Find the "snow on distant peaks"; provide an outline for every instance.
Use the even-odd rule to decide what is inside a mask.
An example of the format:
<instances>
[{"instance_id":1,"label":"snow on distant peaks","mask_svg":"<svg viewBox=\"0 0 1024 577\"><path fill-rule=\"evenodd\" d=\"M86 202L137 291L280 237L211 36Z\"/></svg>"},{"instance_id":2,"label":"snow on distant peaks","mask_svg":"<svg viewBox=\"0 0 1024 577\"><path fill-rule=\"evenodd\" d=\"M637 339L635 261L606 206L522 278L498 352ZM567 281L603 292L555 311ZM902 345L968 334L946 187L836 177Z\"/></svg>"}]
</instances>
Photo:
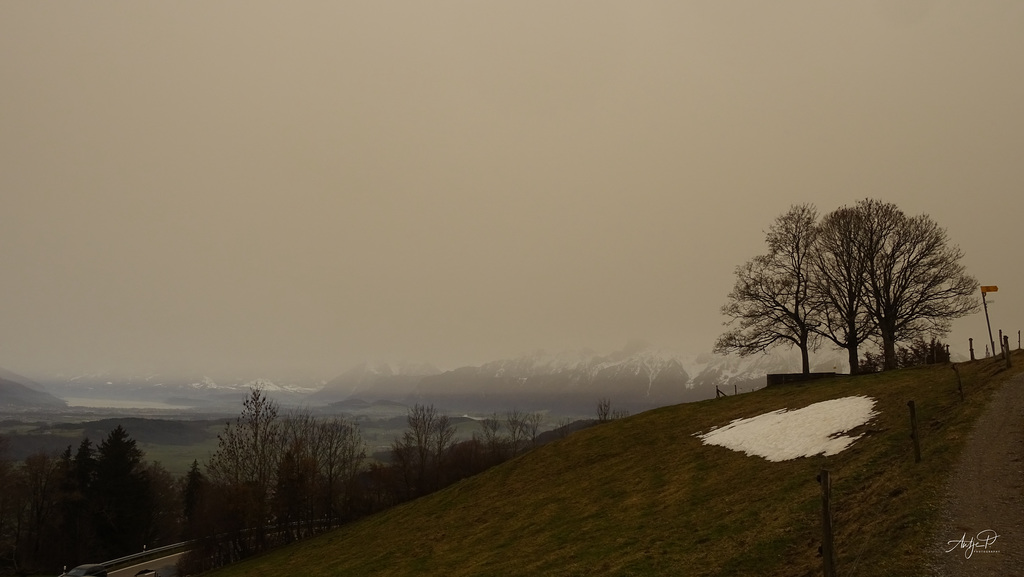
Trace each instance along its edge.
<instances>
[{"instance_id":1,"label":"snow on distant peaks","mask_svg":"<svg viewBox=\"0 0 1024 577\"><path fill-rule=\"evenodd\" d=\"M600 370L609 367L631 363L641 364L646 366L659 365L674 361L678 362L678 356L672 353L653 349L648 345L631 344L623 349L606 354L601 353L589 348L565 350L557 352L552 352L541 349L532 352L516 359L497 361L504 364L517 363L531 363L537 371L556 372L586 368L593 370Z\"/></svg>"},{"instance_id":2,"label":"snow on distant peaks","mask_svg":"<svg viewBox=\"0 0 1024 577\"><path fill-rule=\"evenodd\" d=\"M705 444L716 445L762 457L770 461L775 462L823 454L827 456L838 454L847 448L860 437L841 434L866 423L878 413L873 410L875 399L863 396L853 396L816 403L793 411L782 409L749 418L735 420L727 425L702 434L696 434Z\"/></svg>"},{"instance_id":3,"label":"snow on distant peaks","mask_svg":"<svg viewBox=\"0 0 1024 577\"><path fill-rule=\"evenodd\" d=\"M291 384L280 385L268 379L262 378L258 378L247 381L243 383L237 382L230 384L219 384L212 378L207 375L189 385L193 389L201 391L219 391L223 392L244 391L249 389L258 388L264 391L269 392L308 393L317 389L314 387L309 387Z\"/></svg>"},{"instance_id":4,"label":"snow on distant peaks","mask_svg":"<svg viewBox=\"0 0 1024 577\"><path fill-rule=\"evenodd\" d=\"M199 381L191 383L191 387L195 389L214 389L218 388L217 383L211 378L207 376L203 376Z\"/></svg>"},{"instance_id":5,"label":"snow on distant peaks","mask_svg":"<svg viewBox=\"0 0 1024 577\"><path fill-rule=\"evenodd\" d=\"M270 380L263 378L257 378L246 383L243 388L250 389L260 389L266 392L308 393L317 389L307 387L291 384L278 384Z\"/></svg>"},{"instance_id":6,"label":"snow on distant peaks","mask_svg":"<svg viewBox=\"0 0 1024 577\"><path fill-rule=\"evenodd\" d=\"M371 362L362 362L349 369L345 374L349 375L389 377L394 376L417 376L439 374L440 370L430 363L401 361L379 360Z\"/></svg>"}]
</instances>

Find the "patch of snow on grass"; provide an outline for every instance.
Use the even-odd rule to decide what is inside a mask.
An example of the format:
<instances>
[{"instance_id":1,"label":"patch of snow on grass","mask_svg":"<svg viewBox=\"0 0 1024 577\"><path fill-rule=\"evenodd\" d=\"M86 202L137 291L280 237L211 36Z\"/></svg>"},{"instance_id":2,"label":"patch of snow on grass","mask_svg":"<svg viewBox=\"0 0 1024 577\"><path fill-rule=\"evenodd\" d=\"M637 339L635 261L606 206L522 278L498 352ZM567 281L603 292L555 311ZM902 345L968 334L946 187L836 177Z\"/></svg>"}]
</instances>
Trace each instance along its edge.
<instances>
[{"instance_id":1,"label":"patch of snow on grass","mask_svg":"<svg viewBox=\"0 0 1024 577\"><path fill-rule=\"evenodd\" d=\"M697 435L704 443L721 446L750 455L757 455L774 462L822 454L827 456L836 454L844 450L861 436L853 437L841 434L865 423L878 414L873 409L875 402L872 398L861 396L852 396L816 403L794 411L782 409L750 418L736 420L722 427Z\"/></svg>"}]
</instances>

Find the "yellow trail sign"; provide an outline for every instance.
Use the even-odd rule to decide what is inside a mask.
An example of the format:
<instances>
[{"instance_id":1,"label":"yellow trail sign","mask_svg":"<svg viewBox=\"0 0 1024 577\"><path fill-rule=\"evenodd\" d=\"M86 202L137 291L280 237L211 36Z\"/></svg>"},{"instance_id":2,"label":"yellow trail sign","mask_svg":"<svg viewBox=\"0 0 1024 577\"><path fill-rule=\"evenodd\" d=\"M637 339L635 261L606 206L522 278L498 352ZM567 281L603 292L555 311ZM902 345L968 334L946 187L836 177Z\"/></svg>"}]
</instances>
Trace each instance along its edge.
<instances>
[{"instance_id":1,"label":"yellow trail sign","mask_svg":"<svg viewBox=\"0 0 1024 577\"><path fill-rule=\"evenodd\" d=\"M981 286L981 292L984 293L994 292L998 292L998 286Z\"/></svg>"}]
</instances>

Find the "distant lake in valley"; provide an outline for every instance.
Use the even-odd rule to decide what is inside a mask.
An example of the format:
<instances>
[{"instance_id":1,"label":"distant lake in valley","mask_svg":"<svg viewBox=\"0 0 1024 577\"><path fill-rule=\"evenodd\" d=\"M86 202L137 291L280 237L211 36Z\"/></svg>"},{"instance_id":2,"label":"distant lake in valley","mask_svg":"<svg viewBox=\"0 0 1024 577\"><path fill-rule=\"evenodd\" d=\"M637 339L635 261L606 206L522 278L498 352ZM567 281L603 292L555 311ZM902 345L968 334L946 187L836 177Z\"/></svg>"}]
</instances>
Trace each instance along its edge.
<instances>
[{"instance_id":1,"label":"distant lake in valley","mask_svg":"<svg viewBox=\"0 0 1024 577\"><path fill-rule=\"evenodd\" d=\"M132 409L155 409L178 410L185 410L193 408L189 406L170 404L157 401L150 401L127 399L103 399L81 398L68 397L64 399L70 407L103 408Z\"/></svg>"}]
</instances>

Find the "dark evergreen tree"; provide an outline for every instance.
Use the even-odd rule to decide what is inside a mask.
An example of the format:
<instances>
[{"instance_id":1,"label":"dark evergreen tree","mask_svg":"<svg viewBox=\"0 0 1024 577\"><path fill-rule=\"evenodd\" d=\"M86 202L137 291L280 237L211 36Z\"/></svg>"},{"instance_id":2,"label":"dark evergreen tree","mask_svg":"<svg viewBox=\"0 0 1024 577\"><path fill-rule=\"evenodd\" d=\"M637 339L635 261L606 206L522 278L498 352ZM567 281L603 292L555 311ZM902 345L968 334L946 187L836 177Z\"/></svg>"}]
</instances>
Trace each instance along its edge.
<instances>
[{"instance_id":1,"label":"dark evergreen tree","mask_svg":"<svg viewBox=\"0 0 1024 577\"><path fill-rule=\"evenodd\" d=\"M15 489L17 484L17 475L14 464L9 455L9 443L6 437L0 436L0 487L4 488L0 492L0 574L13 573L16 566L14 555L17 533L17 520L21 502Z\"/></svg>"},{"instance_id":2,"label":"dark evergreen tree","mask_svg":"<svg viewBox=\"0 0 1024 577\"><path fill-rule=\"evenodd\" d=\"M101 547L97 553L103 558L114 558L142 550L147 536L153 503L149 481L143 466L143 453L136 445L136 441L119 425L109 433L108 437L100 444L96 461L96 474L93 494L95 510L94 515L95 528Z\"/></svg>"},{"instance_id":3,"label":"dark evergreen tree","mask_svg":"<svg viewBox=\"0 0 1024 577\"><path fill-rule=\"evenodd\" d=\"M182 491L182 499L184 523L184 538L193 539L198 535L197 531L201 501L203 497L206 484L206 480L200 469L198 463L195 459L184 479Z\"/></svg>"},{"instance_id":4,"label":"dark evergreen tree","mask_svg":"<svg viewBox=\"0 0 1024 577\"><path fill-rule=\"evenodd\" d=\"M72 468L75 477L76 485L84 490L91 489L95 479L96 469L96 453L90 440L86 437L80 444L72 462Z\"/></svg>"},{"instance_id":5,"label":"dark evergreen tree","mask_svg":"<svg viewBox=\"0 0 1024 577\"><path fill-rule=\"evenodd\" d=\"M61 488L61 514L60 549L63 561L70 565L75 565L85 562L96 547L96 540L93 525L94 512L92 508L94 483L96 467L95 450L90 440L85 437L72 458L70 445L62 456L65 473Z\"/></svg>"}]
</instances>

